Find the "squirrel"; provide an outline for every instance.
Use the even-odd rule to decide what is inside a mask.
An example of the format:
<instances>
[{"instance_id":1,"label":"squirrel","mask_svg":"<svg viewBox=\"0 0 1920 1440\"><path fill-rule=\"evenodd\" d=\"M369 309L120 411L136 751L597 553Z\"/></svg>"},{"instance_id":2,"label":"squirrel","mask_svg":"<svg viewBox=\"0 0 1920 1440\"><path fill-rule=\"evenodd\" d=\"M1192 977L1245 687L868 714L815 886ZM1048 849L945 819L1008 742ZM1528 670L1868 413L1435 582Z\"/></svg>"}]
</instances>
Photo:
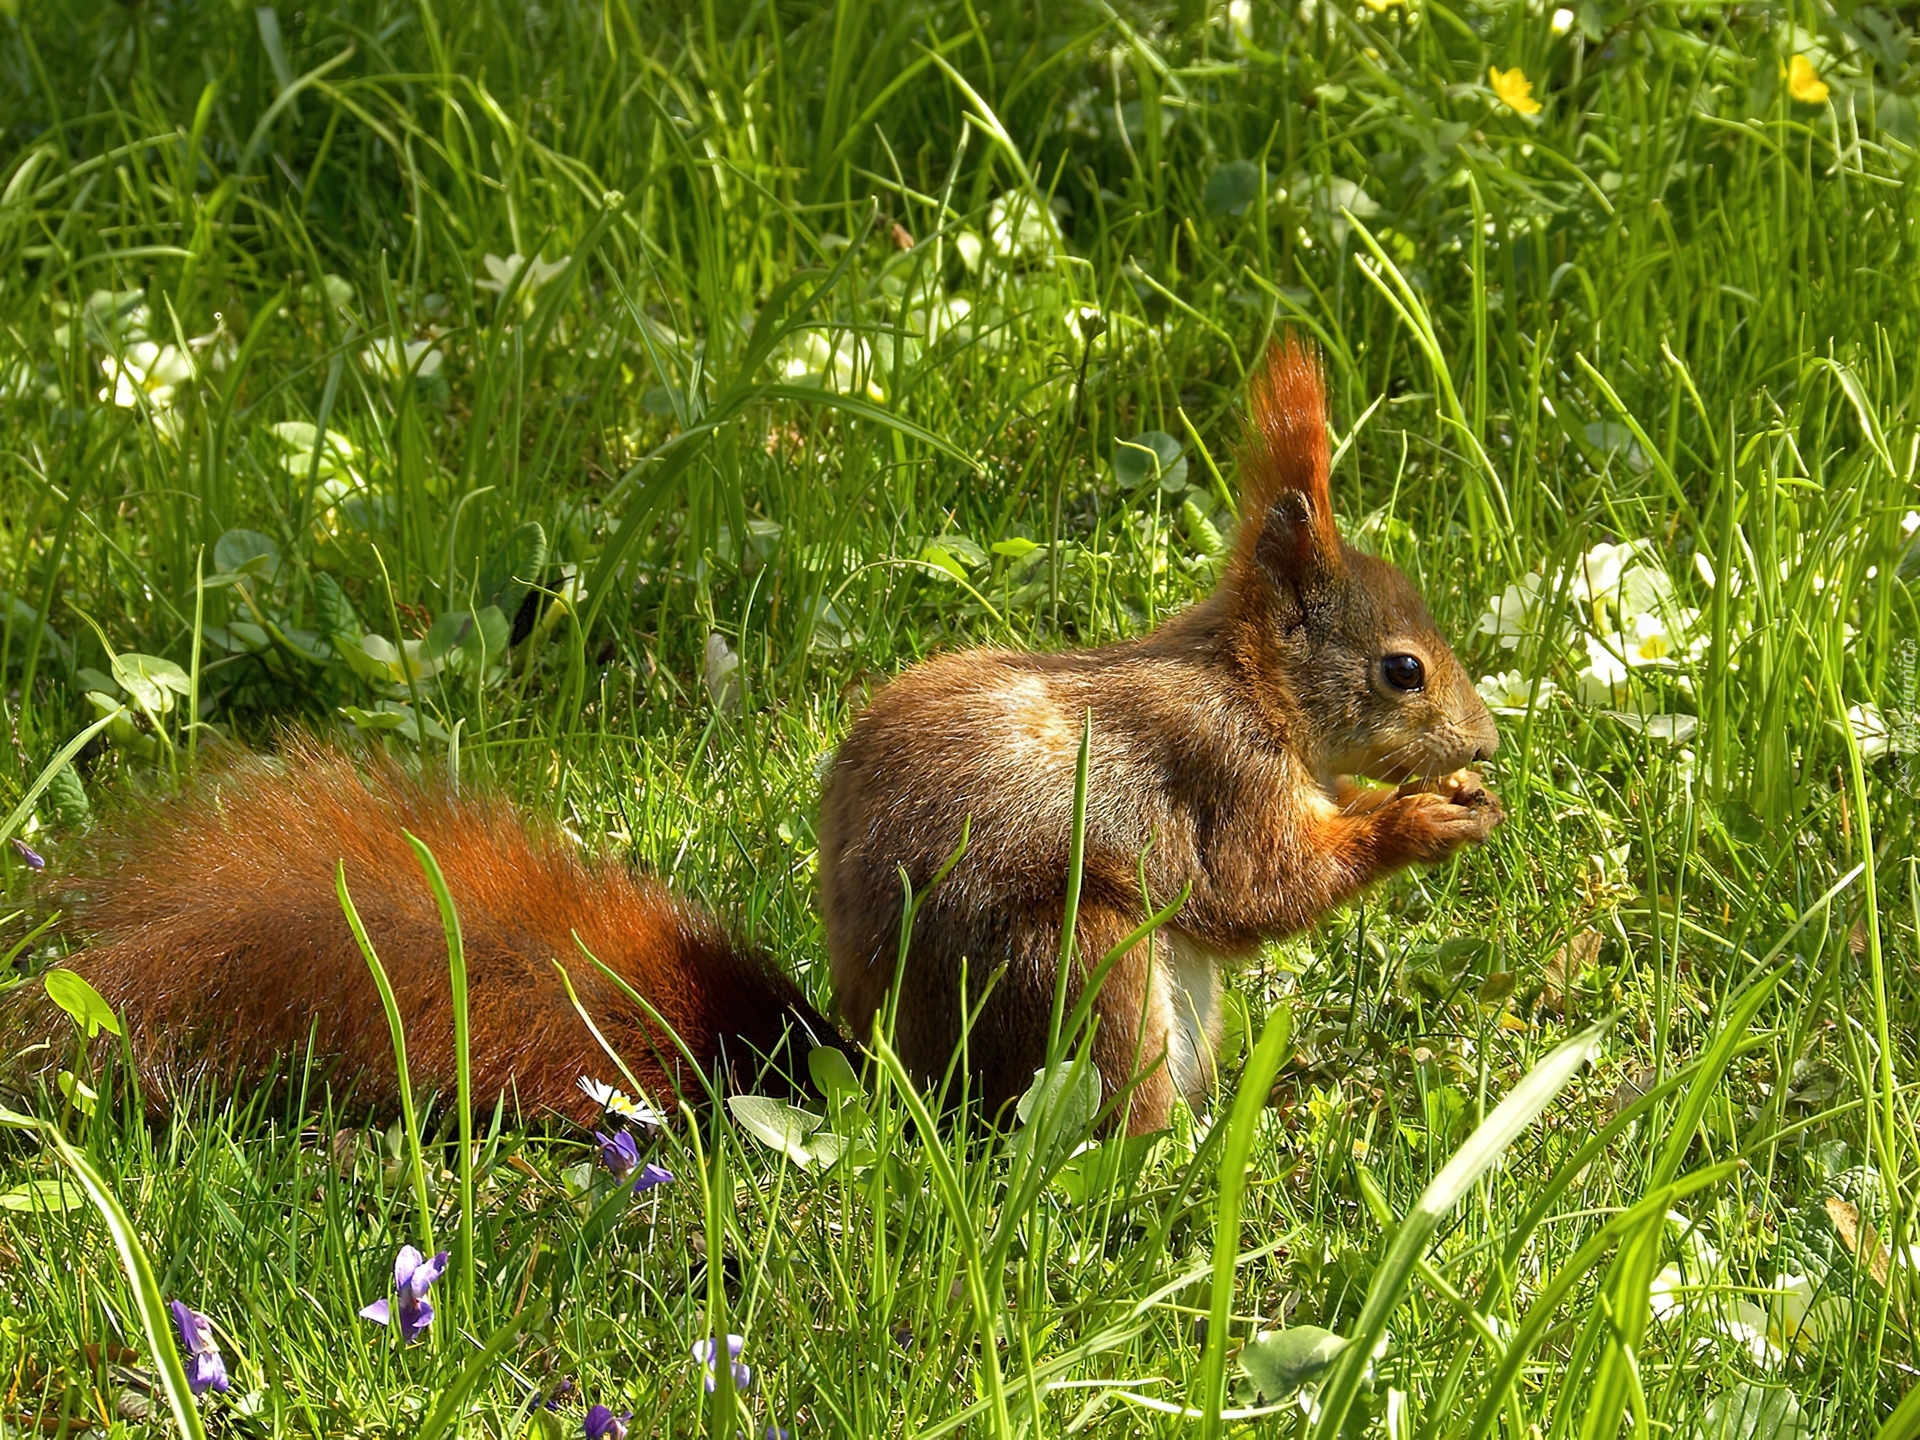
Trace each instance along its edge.
<instances>
[{"instance_id":1,"label":"squirrel","mask_svg":"<svg viewBox=\"0 0 1920 1440\"><path fill-rule=\"evenodd\" d=\"M1340 540L1331 507L1324 384L1316 357L1292 339L1273 347L1252 388L1237 539L1212 595L1137 640L1057 654L975 649L928 660L882 687L839 748L821 799L819 860L827 944L839 1012L856 1037L867 1034L896 984L894 1048L908 1069L931 1081L945 1071L966 1026L966 1065L989 1112L1023 1093L1045 1060L1055 1013L1082 723L1092 724L1075 952L1063 1003L1075 1004L1083 974L1185 889L1187 900L1163 931L1118 958L1093 1002L1092 1057L1109 1100L1133 1083L1124 1120L1133 1134L1165 1128L1176 1095L1197 1103L1210 1090L1221 1027L1219 963L1300 929L1383 876L1484 840L1503 817L1497 799L1466 766L1492 756L1498 742L1491 715L1405 575ZM921 901L902 959L903 875ZM965 851L929 892L966 831Z\"/></svg>"},{"instance_id":2,"label":"squirrel","mask_svg":"<svg viewBox=\"0 0 1920 1440\"><path fill-rule=\"evenodd\" d=\"M1136 1134L1165 1127L1176 1095L1199 1101L1211 1085L1220 1029L1220 963L1301 928L1384 875L1485 840L1503 813L1468 765L1495 753L1493 720L1404 574L1340 541L1332 515L1323 383L1316 358L1291 340L1273 349L1253 388L1237 541L1212 595L1138 640L1054 655L968 649L912 667L878 692L837 750L821 798L819 863L829 959L841 1018L865 1038L898 979L895 1050L923 1080L941 1076L966 1030L967 1066L990 1110L1022 1093L1045 1058L1057 987L1078 750L1085 716L1094 728L1070 1004L1090 966L1182 890L1187 900L1162 933L1121 956L1094 1000L1093 1056L1108 1097L1127 1091L1125 1127ZM662 884L578 855L500 801L409 776L397 763L297 739L131 819L62 893L95 943L67 962L130 1021L130 1042L150 1098L203 1073L237 1083L310 1050L358 1078L361 1098L392 1109L398 1091L383 1004L334 894L336 863L398 995L415 1085L454 1093L453 1018L443 922L406 833L423 839L443 871L465 935L474 1100L591 1121L601 1106L575 1083L607 1068L552 961L563 960L582 1007L651 1095L699 1098L689 1065L741 1072L766 1057L796 1076L801 1045L848 1045L782 972ZM670 1024L684 1051L575 947L574 935ZM901 962L902 872L924 899ZM949 874L932 884L966 829L971 839Z\"/></svg>"}]
</instances>

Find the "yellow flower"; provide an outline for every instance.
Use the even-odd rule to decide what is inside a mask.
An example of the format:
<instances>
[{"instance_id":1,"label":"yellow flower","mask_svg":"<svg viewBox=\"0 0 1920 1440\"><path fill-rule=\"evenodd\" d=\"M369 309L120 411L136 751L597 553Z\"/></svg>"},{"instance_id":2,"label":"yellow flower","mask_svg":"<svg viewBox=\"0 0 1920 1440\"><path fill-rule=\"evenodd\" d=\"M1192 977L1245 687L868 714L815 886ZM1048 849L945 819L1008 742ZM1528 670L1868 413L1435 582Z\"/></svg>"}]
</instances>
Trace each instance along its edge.
<instances>
[{"instance_id":1,"label":"yellow flower","mask_svg":"<svg viewBox=\"0 0 1920 1440\"><path fill-rule=\"evenodd\" d=\"M1501 101L1517 113L1527 116L1538 114L1542 108L1541 103L1532 98L1532 84L1518 67L1505 71L1490 67L1489 78L1492 89Z\"/></svg>"},{"instance_id":2,"label":"yellow flower","mask_svg":"<svg viewBox=\"0 0 1920 1440\"><path fill-rule=\"evenodd\" d=\"M1792 57L1787 73L1789 94L1797 101L1816 105L1824 103L1829 95L1829 87L1820 77L1812 62L1805 55L1797 54Z\"/></svg>"}]
</instances>

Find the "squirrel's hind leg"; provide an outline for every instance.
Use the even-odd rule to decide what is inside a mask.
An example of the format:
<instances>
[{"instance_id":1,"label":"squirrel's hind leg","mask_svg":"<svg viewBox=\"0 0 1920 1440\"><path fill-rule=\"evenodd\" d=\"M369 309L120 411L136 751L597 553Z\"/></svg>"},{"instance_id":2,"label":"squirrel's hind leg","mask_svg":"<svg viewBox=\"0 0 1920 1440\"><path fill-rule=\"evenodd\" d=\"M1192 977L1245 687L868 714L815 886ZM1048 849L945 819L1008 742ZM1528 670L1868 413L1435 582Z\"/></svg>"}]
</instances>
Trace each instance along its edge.
<instances>
[{"instance_id":1,"label":"squirrel's hind leg","mask_svg":"<svg viewBox=\"0 0 1920 1440\"><path fill-rule=\"evenodd\" d=\"M1221 984L1216 958L1189 936L1169 928L1144 941L1116 963L1092 1008L1099 1022L1093 1050L1109 1097L1133 1081L1123 1112L1126 1132L1135 1136L1169 1127L1173 1102L1181 1097L1198 1110L1212 1094L1222 1027ZM1134 922L1127 916L1100 917L1114 933L1108 945L1130 931Z\"/></svg>"}]
</instances>

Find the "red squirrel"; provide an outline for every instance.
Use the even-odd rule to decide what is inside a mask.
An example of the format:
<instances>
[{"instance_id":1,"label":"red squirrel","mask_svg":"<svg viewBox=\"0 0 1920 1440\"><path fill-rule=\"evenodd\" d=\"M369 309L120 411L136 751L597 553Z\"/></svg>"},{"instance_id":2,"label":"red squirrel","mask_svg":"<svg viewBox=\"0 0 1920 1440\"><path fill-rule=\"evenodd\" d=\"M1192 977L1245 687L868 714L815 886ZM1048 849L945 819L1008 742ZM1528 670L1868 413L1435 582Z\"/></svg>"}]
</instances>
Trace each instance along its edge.
<instances>
[{"instance_id":1,"label":"red squirrel","mask_svg":"<svg viewBox=\"0 0 1920 1440\"><path fill-rule=\"evenodd\" d=\"M1044 1060L1055 1006L1082 719L1092 717L1082 885L1066 1004L1076 1001L1081 975L1186 886L1192 893L1168 927L1118 960L1095 1001L1094 1060L1109 1098L1137 1077L1126 1124L1135 1134L1164 1127L1177 1094L1198 1102L1210 1088L1221 1017L1217 963L1297 930L1390 872L1484 840L1503 816L1495 798L1465 766L1491 756L1498 742L1490 714L1402 572L1341 542L1332 513L1323 381L1314 356L1291 341L1273 349L1253 388L1236 545L1213 594L1139 640L1053 655L972 649L911 668L880 691L840 747L821 801L820 858L826 933L839 1009L857 1039L866 1036L900 973L893 1045L908 1067L929 1080L947 1069L968 1011L967 1064L990 1111L1023 1092ZM901 961L902 874L923 893L961 840L970 831L963 857L924 900ZM1352 775L1393 783L1395 789L1356 786Z\"/></svg>"},{"instance_id":2,"label":"red squirrel","mask_svg":"<svg viewBox=\"0 0 1920 1440\"><path fill-rule=\"evenodd\" d=\"M895 979L905 874L923 892L970 824L970 846L920 910L900 977L895 1048L921 1077L939 1077L959 1041L961 1006L979 1007L966 1040L977 1093L993 1108L1024 1091L1044 1057L1055 999L1075 772L1083 717L1091 711L1094 736L1072 1002L1082 973L1160 904L1193 887L1168 929L1122 958L1096 1000L1095 1060L1109 1096L1136 1080L1125 1122L1136 1133L1163 1127L1177 1094L1197 1101L1209 1087L1220 1018L1217 962L1299 929L1382 876L1483 840L1502 817L1497 801L1464 766L1494 753L1491 717L1403 574L1341 542L1331 512L1322 380L1313 357L1291 342L1275 350L1253 391L1237 544L1213 595L1137 641L1056 655L972 649L917 665L881 690L840 747L822 796L820 861L827 939L840 1013L864 1041ZM475 1100L593 1120L600 1108L575 1082L611 1069L550 962L565 962L581 1004L657 1103L700 1095L677 1047L577 950L574 935L659 1011L702 1070L799 1059L813 1043L846 1044L786 977L664 886L611 863L588 861L501 802L410 777L396 764L298 740L273 759L254 758L127 823L64 893L95 943L69 963L126 1017L148 1093L163 1097L197 1074L239 1081L306 1052L337 1059L377 1106L397 1098L384 1007L334 895L336 862L400 999L415 1086L454 1092L452 1011L442 921L404 831L424 839L444 872L466 936ZM1358 787L1357 774L1398 788Z\"/></svg>"}]
</instances>

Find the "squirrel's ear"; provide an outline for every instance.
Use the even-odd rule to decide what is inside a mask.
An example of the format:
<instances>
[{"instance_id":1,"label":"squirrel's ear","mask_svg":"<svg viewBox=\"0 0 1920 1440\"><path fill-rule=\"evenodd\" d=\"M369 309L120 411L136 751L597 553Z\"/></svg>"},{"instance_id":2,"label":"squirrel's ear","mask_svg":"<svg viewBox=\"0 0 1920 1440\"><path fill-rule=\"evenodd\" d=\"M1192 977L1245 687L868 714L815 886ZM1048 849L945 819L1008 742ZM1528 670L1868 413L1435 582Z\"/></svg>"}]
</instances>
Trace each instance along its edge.
<instances>
[{"instance_id":1,"label":"squirrel's ear","mask_svg":"<svg viewBox=\"0 0 1920 1440\"><path fill-rule=\"evenodd\" d=\"M1264 365L1252 384L1250 423L1242 454L1242 522L1236 562L1242 569L1255 564L1276 578L1298 581L1338 569L1342 558L1329 492L1330 455L1325 418L1324 383L1316 355L1290 336L1270 349Z\"/></svg>"}]
</instances>

